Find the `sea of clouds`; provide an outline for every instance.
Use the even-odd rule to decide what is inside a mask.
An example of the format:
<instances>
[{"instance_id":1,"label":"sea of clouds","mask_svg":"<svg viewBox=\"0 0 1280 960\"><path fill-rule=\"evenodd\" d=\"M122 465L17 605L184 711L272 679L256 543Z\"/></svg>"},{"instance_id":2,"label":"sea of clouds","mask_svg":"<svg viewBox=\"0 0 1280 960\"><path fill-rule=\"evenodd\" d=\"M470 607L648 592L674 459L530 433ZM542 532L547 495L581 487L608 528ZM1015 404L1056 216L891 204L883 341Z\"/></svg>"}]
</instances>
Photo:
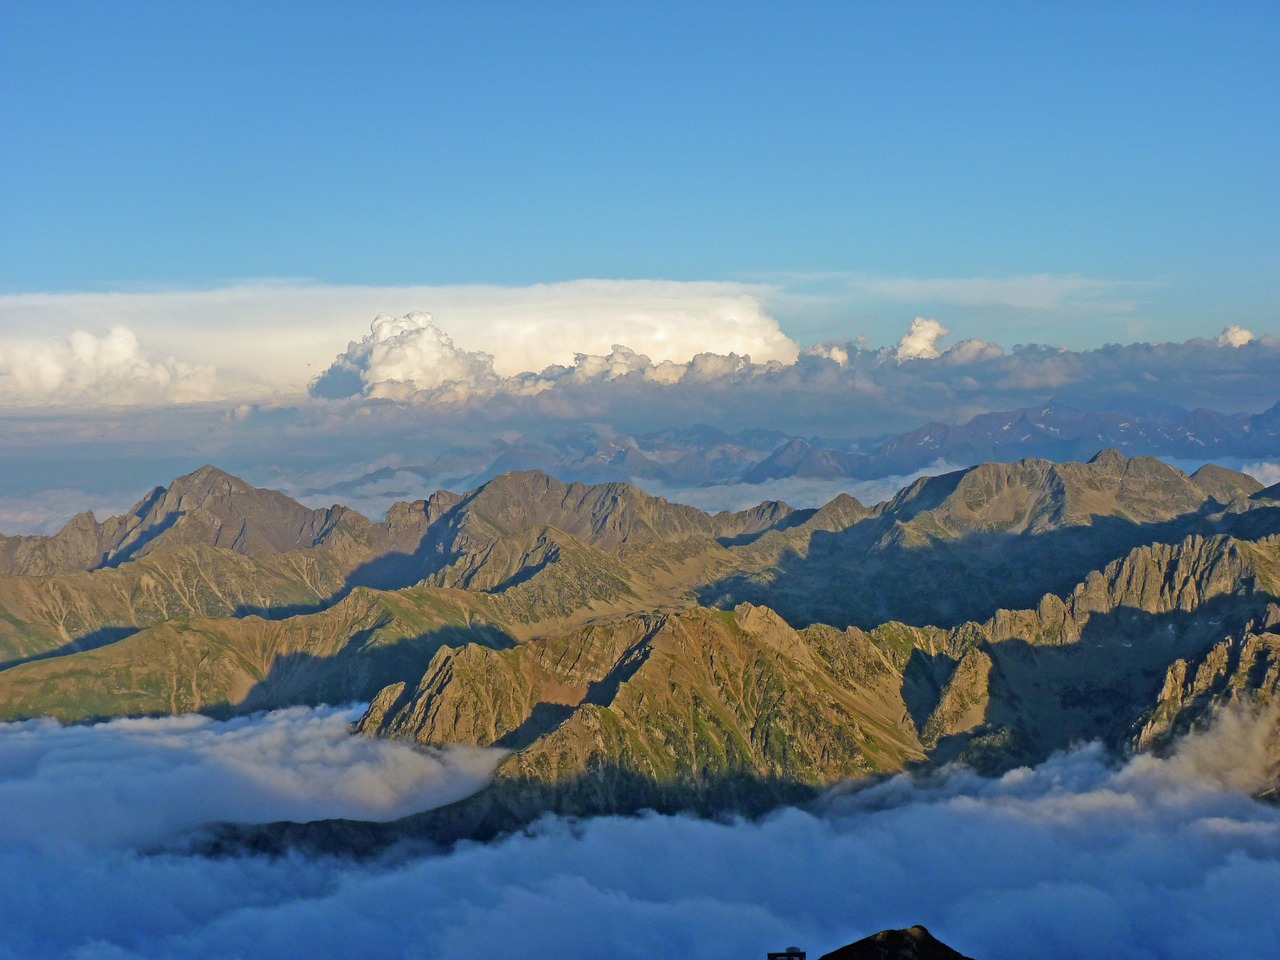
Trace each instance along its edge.
<instances>
[{"instance_id":1,"label":"sea of clouds","mask_svg":"<svg viewBox=\"0 0 1280 960\"><path fill-rule=\"evenodd\" d=\"M188 717L65 728L44 721L0 726L0 870L0 958L409 958L496 957L739 960L797 943L816 955L885 927L922 923L964 953L987 960L1123 956L1129 958L1271 957L1280 938L1280 809L1248 796L1275 779L1276 714L1237 710L1163 760L1147 755L1120 762L1094 743L991 780L957 768L920 781L901 776L863 790L834 790L813 810L786 809L757 822L712 822L661 816L542 822L524 835L432 856L403 851L371 863L307 857L211 859L165 850L165 843L208 821L351 816L382 819L467 794L483 782L497 757L484 751L430 753L350 737L345 730L351 710L290 710L224 723Z\"/></svg>"}]
</instances>

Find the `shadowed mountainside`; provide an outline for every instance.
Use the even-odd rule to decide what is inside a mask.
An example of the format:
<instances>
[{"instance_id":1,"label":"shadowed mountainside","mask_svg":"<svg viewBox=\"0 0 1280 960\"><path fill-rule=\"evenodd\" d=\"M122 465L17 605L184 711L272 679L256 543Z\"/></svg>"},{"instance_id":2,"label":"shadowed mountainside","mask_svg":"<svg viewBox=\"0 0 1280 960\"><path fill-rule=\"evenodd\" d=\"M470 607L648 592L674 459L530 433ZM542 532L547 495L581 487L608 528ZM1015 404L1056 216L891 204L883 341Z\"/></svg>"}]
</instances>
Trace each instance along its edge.
<instances>
[{"instance_id":1,"label":"shadowed mountainside","mask_svg":"<svg viewBox=\"0 0 1280 960\"><path fill-rule=\"evenodd\" d=\"M1145 542L1175 542L1192 533L1251 532L1256 525L1248 497L1259 489L1252 477L1219 468L1205 468L1192 477L1151 458L1128 459L1107 450L1085 464L1027 460L1012 464L985 464L966 470L916 481L860 522L817 529L813 522L762 536L738 553L738 572L698 588L699 601L719 607L745 601L772 606L795 624L819 622L868 627L890 620L948 626L989 616L997 609L1031 605L1045 592L1062 593L1088 574ZM1260 529L1276 529L1271 518Z\"/></svg>"},{"instance_id":2,"label":"shadowed mountainside","mask_svg":"<svg viewBox=\"0 0 1280 960\"><path fill-rule=\"evenodd\" d=\"M819 960L972 960L933 937L925 927L917 925L907 929L883 931L823 955Z\"/></svg>"},{"instance_id":3,"label":"shadowed mountainside","mask_svg":"<svg viewBox=\"0 0 1280 960\"><path fill-rule=\"evenodd\" d=\"M443 842L518 829L545 811L582 815L655 809L751 813L813 796L830 784L961 759L989 771L1038 760L1075 741L1098 737L1119 748L1157 748L1228 703L1280 694L1280 501L1246 475L1209 467L1189 476L1165 464L1106 451L1086 463L987 464L915 483L873 509L842 496L818 510L795 511L781 502L715 516L649 496L628 484L565 484L539 473L510 473L470 492L396 505L380 525L339 507L316 512L206 468L145 499L128 517L98 526L129 531L91 570L0 577L0 638L11 658L0 670L0 718L51 715L68 721L194 711L225 715L299 703L371 700L359 732L423 744L466 743L511 749L491 787L474 797L393 828L331 828L386 843L412 836ZM270 830L240 837L270 847ZM342 845L315 826L314 843Z\"/></svg>"},{"instance_id":4,"label":"shadowed mountainside","mask_svg":"<svg viewBox=\"0 0 1280 960\"><path fill-rule=\"evenodd\" d=\"M708 781L745 773L760 780L812 787L959 758L991 771L1040 760L1072 743L1099 737L1117 747L1149 746L1208 717L1225 703L1280 694L1280 537L1252 543L1193 537L1175 546L1144 546L1092 576L1064 598L1047 596L1035 610L1002 611L990 620L948 630L886 624L869 632L815 626L796 631L771 610L744 604L731 613L701 610L655 618L633 618L501 650L476 645L438 650L418 684L396 683L379 693L357 728L366 734L409 739L422 744L466 743L512 747L490 793L521 796L536 782L543 792L565 786L553 809L579 815L640 810L653 790L698 794ZM494 799L469 801L494 816ZM627 793L635 783L653 784L636 794Z\"/></svg>"},{"instance_id":5,"label":"shadowed mountainside","mask_svg":"<svg viewBox=\"0 0 1280 960\"><path fill-rule=\"evenodd\" d=\"M86 650L178 617L239 617L255 614L277 618L322 610L362 585L391 591L425 581L436 585L507 593L521 623L565 625L592 609L638 609L684 593L688 573L679 567L693 564L715 537L748 537L790 521L795 511L775 501L741 513L712 515L669 503L619 483L595 488L562 484L542 474L511 474L463 496L442 491L425 500L395 504L380 525L342 507L311 511L277 492L256 489L209 466L154 491L126 515L98 523L86 513L51 538L0 538L0 557L10 574L0 576L0 663L8 665ZM623 563L614 556L634 543L646 546Z\"/></svg>"}]
</instances>

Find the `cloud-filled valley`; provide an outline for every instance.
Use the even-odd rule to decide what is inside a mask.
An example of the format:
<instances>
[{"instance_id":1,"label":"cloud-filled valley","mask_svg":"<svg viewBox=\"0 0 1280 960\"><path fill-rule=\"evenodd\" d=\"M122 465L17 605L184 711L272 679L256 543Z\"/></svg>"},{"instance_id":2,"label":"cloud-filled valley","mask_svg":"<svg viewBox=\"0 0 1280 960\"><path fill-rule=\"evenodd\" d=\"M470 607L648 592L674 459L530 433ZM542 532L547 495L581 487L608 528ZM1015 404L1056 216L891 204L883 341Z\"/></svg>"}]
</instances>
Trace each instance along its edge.
<instances>
[{"instance_id":1,"label":"cloud-filled valley","mask_svg":"<svg viewBox=\"0 0 1280 960\"><path fill-rule=\"evenodd\" d=\"M799 942L812 956L887 926L921 923L969 955L998 960L1115 955L1176 960L1216 954L1263 959L1280 936L1273 904L1280 893L1280 810L1246 795L1275 772L1274 713L1233 712L1164 759L1144 755L1119 764L1095 743L991 780L954 768L917 782L904 775L848 794L837 789L813 810L787 809L755 822L718 822L660 816L541 822L527 834L435 855L399 849L380 861L357 863L331 858L203 857L181 852L151 852L159 841L210 820L333 813L386 816L388 797L428 806L442 785L466 790L486 768L479 758L454 762L424 756L411 769L376 758L386 744L345 743L344 711L295 709L223 725L196 718L121 722L78 729L31 722L0 727L6 820L0 839L0 863L10 879L0 903L0 956L7 958L350 957L554 956L643 958L662 954L728 960Z\"/></svg>"}]
</instances>

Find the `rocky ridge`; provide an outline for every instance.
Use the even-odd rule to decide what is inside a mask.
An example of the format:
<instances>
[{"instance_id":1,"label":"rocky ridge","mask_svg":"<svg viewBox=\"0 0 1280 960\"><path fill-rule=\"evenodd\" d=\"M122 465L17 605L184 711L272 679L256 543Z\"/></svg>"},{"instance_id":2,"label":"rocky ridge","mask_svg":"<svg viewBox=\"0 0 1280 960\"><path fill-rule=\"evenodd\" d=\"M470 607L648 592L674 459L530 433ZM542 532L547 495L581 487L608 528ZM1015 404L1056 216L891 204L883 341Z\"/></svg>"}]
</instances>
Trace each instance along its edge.
<instances>
[{"instance_id":1,"label":"rocky ridge","mask_svg":"<svg viewBox=\"0 0 1280 960\"><path fill-rule=\"evenodd\" d=\"M1280 679L1280 504L1245 475L1212 467L1189 476L1165 464L1111 451L1083 463L990 464L918 481L874 508L842 496L816 511L771 502L741 513L712 515L650 496L627 484L566 484L540 473L511 473L470 492L396 505L379 525L339 506L317 512L207 468L154 493L127 516L97 526L127 532L86 571L0 576L0 640L11 659L0 668L0 716L81 719L193 711L224 715L290 704L371 700L360 732L424 744L469 743L510 749L493 786L476 797L396 826L358 829L361 844L410 833L444 841L511 830L548 810L577 814L654 809L751 812L814 795L828 784L961 759L991 771L1033 761L1075 741L1098 737L1122 749L1157 748L1229 702L1275 697Z\"/></svg>"}]
</instances>

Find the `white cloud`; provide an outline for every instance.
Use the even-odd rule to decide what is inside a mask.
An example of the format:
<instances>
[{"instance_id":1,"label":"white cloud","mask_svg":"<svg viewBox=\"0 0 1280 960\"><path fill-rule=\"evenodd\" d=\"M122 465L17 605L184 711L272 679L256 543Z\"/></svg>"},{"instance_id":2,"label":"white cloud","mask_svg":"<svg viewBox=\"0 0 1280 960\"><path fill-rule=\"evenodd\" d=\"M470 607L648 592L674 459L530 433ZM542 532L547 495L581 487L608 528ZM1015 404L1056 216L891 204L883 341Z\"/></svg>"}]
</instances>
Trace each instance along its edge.
<instances>
[{"instance_id":1,"label":"white cloud","mask_svg":"<svg viewBox=\"0 0 1280 960\"><path fill-rule=\"evenodd\" d=\"M809 346L802 351L802 356L808 356L819 357L831 360L841 367L847 366L850 356L849 348L837 342L824 342Z\"/></svg>"},{"instance_id":2,"label":"white cloud","mask_svg":"<svg viewBox=\"0 0 1280 960\"><path fill-rule=\"evenodd\" d=\"M492 355L459 349L448 335L434 325L430 314L415 311L399 319L382 314L372 321L370 334L350 345L319 378L312 390L319 396L345 396L357 392L369 397L400 399L419 391L434 391L456 385L470 389L496 381Z\"/></svg>"},{"instance_id":3,"label":"white cloud","mask_svg":"<svg viewBox=\"0 0 1280 960\"><path fill-rule=\"evenodd\" d=\"M74 515L89 510L99 519L122 514L139 501L144 491L92 493L80 489L53 488L24 495L0 496L0 535L49 535L55 533Z\"/></svg>"},{"instance_id":4,"label":"white cloud","mask_svg":"<svg viewBox=\"0 0 1280 960\"><path fill-rule=\"evenodd\" d=\"M459 748L427 753L406 745L351 736L347 727L360 713L349 708L295 708L221 723L197 716L113 721L92 726L62 726L48 719L0 725L0 849L35 844L122 848L148 847L210 822L222 820L252 823L334 817L386 820L464 797L484 784L504 752Z\"/></svg>"},{"instance_id":5,"label":"white cloud","mask_svg":"<svg viewBox=\"0 0 1280 960\"><path fill-rule=\"evenodd\" d=\"M937 346L940 340L948 335L949 330L936 320L916 316L909 328L897 345L896 356L899 362L921 359L933 359L939 356Z\"/></svg>"},{"instance_id":6,"label":"white cloud","mask_svg":"<svg viewBox=\"0 0 1280 960\"><path fill-rule=\"evenodd\" d=\"M555 365L510 376L496 375L493 355L462 349L426 313L415 312L398 319L383 315L374 319L370 334L348 346L312 385L311 394L316 397L339 399L353 396L432 403L459 403L500 393L522 397L536 396L559 385L607 384L629 376L651 384L673 385L687 379L692 383L712 381L780 366L776 360L757 364L744 355L700 352L683 362L667 359L657 362L623 344L614 344L607 355L575 353L572 366Z\"/></svg>"},{"instance_id":7,"label":"white cloud","mask_svg":"<svg viewBox=\"0 0 1280 960\"><path fill-rule=\"evenodd\" d=\"M922 923L962 953L991 960L1019 960L1028 956L1269 959L1280 939L1280 810L1234 790L1266 770L1266 759L1237 745L1274 735L1274 717L1263 716L1190 743L1169 760L1144 757L1119 766L1095 744L991 781L958 769L922 781L903 776L853 793L834 793L819 813L788 809L758 822L712 822L676 817L543 822L526 835L440 854L357 863L328 859L205 858L31 842L10 829L0 836L0 868L9 881L0 902L0 955L4 960L60 958L234 958L517 956L528 958L681 956L701 960L754 957L795 942L815 956L885 927ZM151 778L157 789L145 801L108 808L128 823L177 806L183 786L175 779ZM0 778L54 781L33 752L16 761L11 752ZM85 811L50 791L53 813L30 824L51 833L84 830L52 815ZM103 728L89 728L79 760L94 769L94 738ZM89 795L93 783L64 778L73 795ZM163 770L174 761L157 742L151 760ZM146 835L145 828L114 826L116 836ZM6 816L31 817L28 810L6 806Z\"/></svg>"},{"instance_id":8,"label":"white cloud","mask_svg":"<svg viewBox=\"0 0 1280 960\"><path fill-rule=\"evenodd\" d=\"M793 362L799 349L765 312L755 290L732 285L643 281L578 281L474 295L467 304L432 311L445 322L462 348L494 352L496 372L507 376L570 362L575 354L608 355L617 343L657 361L686 362L702 352L748 354L755 362Z\"/></svg>"},{"instance_id":9,"label":"white cloud","mask_svg":"<svg viewBox=\"0 0 1280 960\"><path fill-rule=\"evenodd\" d=\"M1255 338L1252 332L1237 325L1228 325L1217 340L1219 346L1237 348L1252 342Z\"/></svg>"},{"instance_id":10,"label":"white cloud","mask_svg":"<svg viewBox=\"0 0 1280 960\"><path fill-rule=\"evenodd\" d=\"M102 330L122 325L136 331L157 350L195 363L216 365L221 380L234 395L252 397L280 391L298 393L338 355L369 318L428 310L461 351L491 353L497 374L507 376L573 362L574 354L608 355L614 344L624 344L658 362L686 362L699 352L749 354L755 361L793 361L798 349L760 305L769 287L740 283L582 280L525 287L460 286L367 287L264 283L205 291L71 294L25 294L0 296L0 328L33 337L52 332L65 337L75 329Z\"/></svg>"},{"instance_id":11,"label":"white cloud","mask_svg":"<svg viewBox=\"0 0 1280 960\"><path fill-rule=\"evenodd\" d=\"M1242 464L1239 469L1253 477L1267 487L1280 483L1280 462L1274 461L1257 461Z\"/></svg>"},{"instance_id":12,"label":"white cloud","mask_svg":"<svg viewBox=\"0 0 1280 960\"><path fill-rule=\"evenodd\" d=\"M639 477L630 481L648 493L709 512L728 511L735 512L751 508L767 500L780 500L798 509L817 508L823 506L842 494L847 494L870 506L886 501L919 477L940 475L962 468L943 460L938 460L919 471L867 481L857 481L846 479L784 478L755 483L706 484L688 487L662 484Z\"/></svg>"},{"instance_id":13,"label":"white cloud","mask_svg":"<svg viewBox=\"0 0 1280 960\"><path fill-rule=\"evenodd\" d=\"M943 352L943 355L949 363L960 365L976 363L998 359L1004 355L1004 349L999 345L975 338L970 338L957 343Z\"/></svg>"},{"instance_id":14,"label":"white cloud","mask_svg":"<svg viewBox=\"0 0 1280 960\"><path fill-rule=\"evenodd\" d=\"M64 337L48 337L37 339L12 339L0 341L0 404L11 406L85 405L90 404L125 405L193 402L215 397L215 375L211 366L175 360L150 358L143 353L137 335L127 327L116 326L100 337L79 329Z\"/></svg>"}]
</instances>

